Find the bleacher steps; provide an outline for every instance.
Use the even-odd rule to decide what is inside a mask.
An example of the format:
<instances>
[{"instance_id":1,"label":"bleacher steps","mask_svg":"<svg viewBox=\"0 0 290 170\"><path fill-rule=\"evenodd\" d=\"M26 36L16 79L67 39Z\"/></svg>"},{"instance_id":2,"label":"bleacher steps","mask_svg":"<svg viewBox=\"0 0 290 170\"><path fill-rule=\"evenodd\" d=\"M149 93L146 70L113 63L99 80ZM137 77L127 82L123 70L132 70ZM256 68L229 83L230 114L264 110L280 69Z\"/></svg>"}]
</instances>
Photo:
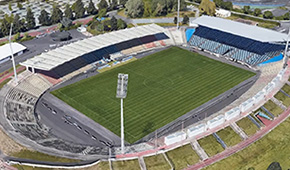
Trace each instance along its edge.
<instances>
[{"instance_id":1,"label":"bleacher steps","mask_svg":"<svg viewBox=\"0 0 290 170\"><path fill-rule=\"evenodd\" d=\"M199 144L197 140L194 140L190 143L194 151L197 153L201 160L205 160L209 158L205 151L203 149Z\"/></svg>"},{"instance_id":2,"label":"bleacher steps","mask_svg":"<svg viewBox=\"0 0 290 170\"><path fill-rule=\"evenodd\" d=\"M281 88L280 91L281 92L288 97L290 97L290 95L283 90Z\"/></svg>"},{"instance_id":3,"label":"bleacher steps","mask_svg":"<svg viewBox=\"0 0 290 170\"><path fill-rule=\"evenodd\" d=\"M270 100L272 101L282 109L285 111L287 108L283 103L274 97L273 96Z\"/></svg>"},{"instance_id":4,"label":"bleacher steps","mask_svg":"<svg viewBox=\"0 0 290 170\"><path fill-rule=\"evenodd\" d=\"M138 160L141 170L147 170L145 162L143 157L138 157Z\"/></svg>"},{"instance_id":5,"label":"bleacher steps","mask_svg":"<svg viewBox=\"0 0 290 170\"><path fill-rule=\"evenodd\" d=\"M225 150L227 147L227 146L223 140L215 133L213 133L213 135L216 139L221 145Z\"/></svg>"},{"instance_id":6,"label":"bleacher steps","mask_svg":"<svg viewBox=\"0 0 290 170\"><path fill-rule=\"evenodd\" d=\"M247 116L260 130L261 126L251 115L250 115Z\"/></svg>"},{"instance_id":7,"label":"bleacher steps","mask_svg":"<svg viewBox=\"0 0 290 170\"><path fill-rule=\"evenodd\" d=\"M244 131L234 122L232 123L230 124L232 125L230 125L234 131L238 134L239 134L240 137L244 140L248 138L248 137Z\"/></svg>"}]
</instances>

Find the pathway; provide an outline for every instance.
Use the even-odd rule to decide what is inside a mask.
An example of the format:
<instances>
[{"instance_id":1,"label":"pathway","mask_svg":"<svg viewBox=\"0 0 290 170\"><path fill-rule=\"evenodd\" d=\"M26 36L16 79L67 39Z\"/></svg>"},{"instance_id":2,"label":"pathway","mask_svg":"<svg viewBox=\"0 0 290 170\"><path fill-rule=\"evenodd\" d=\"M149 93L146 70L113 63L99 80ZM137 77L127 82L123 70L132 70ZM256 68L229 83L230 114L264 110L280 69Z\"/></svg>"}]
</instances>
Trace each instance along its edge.
<instances>
[{"instance_id":1,"label":"pathway","mask_svg":"<svg viewBox=\"0 0 290 170\"><path fill-rule=\"evenodd\" d=\"M240 135L240 137L244 140L248 138L248 137L244 131L234 122L232 123L230 124L232 125L230 125L235 132Z\"/></svg>"},{"instance_id":2,"label":"pathway","mask_svg":"<svg viewBox=\"0 0 290 170\"><path fill-rule=\"evenodd\" d=\"M191 143L191 145L193 149L194 150L195 150L197 154L198 154L201 159L201 160L205 160L208 159L208 156L201 146L199 144L197 140L193 140Z\"/></svg>"},{"instance_id":3,"label":"pathway","mask_svg":"<svg viewBox=\"0 0 290 170\"><path fill-rule=\"evenodd\" d=\"M274 97L272 97L271 100L272 101L281 108L285 111L287 108L283 103Z\"/></svg>"}]
</instances>

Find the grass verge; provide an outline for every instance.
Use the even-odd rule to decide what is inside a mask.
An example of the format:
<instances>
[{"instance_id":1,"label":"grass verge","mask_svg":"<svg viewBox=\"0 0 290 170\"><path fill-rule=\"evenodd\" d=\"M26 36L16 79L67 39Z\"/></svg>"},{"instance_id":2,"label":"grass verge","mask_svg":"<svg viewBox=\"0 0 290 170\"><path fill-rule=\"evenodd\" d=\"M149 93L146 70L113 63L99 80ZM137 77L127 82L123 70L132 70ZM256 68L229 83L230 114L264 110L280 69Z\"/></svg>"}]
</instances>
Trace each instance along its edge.
<instances>
[{"instance_id":1,"label":"grass verge","mask_svg":"<svg viewBox=\"0 0 290 170\"><path fill-rule=\"evenodd\" d=\"M255 134L259 129L249 118L245 117L243 118L237 122L237 125L249 136L251 136Z\"/></svg>"},{"instance_id":2,"label":"grass verge","mask_svg":"<svg viewBox=\"0 0 290 170\"><path fill-rule=\"evenodd\" d=\"M209 156L213 156L223 151L224 150L222 146L217 141L214 137L213 135L208 135L210 136L206 136L206 137L199 140L198 141L200 145L208 155Z\"/></svg>"},{"instance_id":3,"label":"grass verge","mask_svg":"<svg viewBox=\"0 0 290 170\"><path fill-rule=\"evenodd\" d=\"M241 137L229 126L217 132L217 135L225 142L228 147L233 146L239 143L240 141L241 143Z\"/></svg>"},{"instance_id":4,"label":"grass verge","mask_svg":"<svg viewBox=\"0 0 290 170\"><path fill-rule=\"evenodd\" d=\"M183 146L176 149L170 151L166 153L168 157L171 161L173 164L175 168L175 170L181 170L185 168L189 165L191 165L196 164L199 160L200 159L198 155L196 153L192 148L190 144Z\"/></svg>"},{"instance_id":5,"label":"grass verge","mask_svg":"<svg viewBox=\"0 0 290 170\"><path fill-rule=\"evenodd\" d=\"M166 160L162 154L158 154L158 155L147 157L144 158L144 159L146 166L147 170L169 170L171 168L169 164Z\"/></svg>"},{"instance_id":6,"label":"grass verge","mask_svg":"<svg viewBox=\"0 0 290 170\"><path fill-rule=\"evenodd\" d=\"M112 165L114 170L140 170L140 168L139 164L138 159L133 159L135 160L118 161L113 161L112 164L114 165Z\"/></svg>"},{"instance_id":7,"label":"grass verge","mask_svg":"<svg viewBox=\"0 0 290 170\"><path fill-rule=\"evenodd\" d=\"M11 78L7 78L7 79L0 83L0 89L11 80Z\"/></svg>"},{"instance_id":8,"label":"grass verge","mask_svg":"<svg viewBox=\"0 0 290 170\"><path fill-rule=\"evenodd\" d=\"M22 151L12 153L11 156L18 158L30 159L35 160L41 161L56 162L64 162L69 163L76 162L80 162L80 160L71 159L59 157L49 155L35 151L25 150L20 150Z\"/></svg>"},{"instance_id":9,"label":"grass verge","mask_svg":"<svg viewBox=\"0 0 290 170\"><path fill-rule=\"evenodd\" d=\"M270 100L264 104L264 107L269 111L276 117L278 117L282 112L283 114L283 109L282 109L273 102L273 101Z\"/></svg>"},{"instance_id":10,"label":"grass verge","mask_svg":"<svg viewBox=\"0 0 290 170\"><path fill-rule=\"evenodd\" d=\"M243 150L233 155L210 166L204 169L209 170L231 169L240 170L245 170L252 167L256 170L266 170L271 163L275 161L279 162L282 168L282 169L286 169L290 167L289 155L290 151L289 142L290 144L290 130L289 132L290 124L290 119L288 118L282 123L268 134L261 139L254 143L249 146Z\"/></svg>"},{"instance_id":11,"label":"grass verge","mask_svg":"<svg viewBox=\"0 0 290 170\"><path fill-rule=\"evenodd\" d=\"M289 107L290 105L290 98L281 92L279 91L274 97L279 100L282 101L283 104L287 107Z\"/></svg>"}]
</instances>

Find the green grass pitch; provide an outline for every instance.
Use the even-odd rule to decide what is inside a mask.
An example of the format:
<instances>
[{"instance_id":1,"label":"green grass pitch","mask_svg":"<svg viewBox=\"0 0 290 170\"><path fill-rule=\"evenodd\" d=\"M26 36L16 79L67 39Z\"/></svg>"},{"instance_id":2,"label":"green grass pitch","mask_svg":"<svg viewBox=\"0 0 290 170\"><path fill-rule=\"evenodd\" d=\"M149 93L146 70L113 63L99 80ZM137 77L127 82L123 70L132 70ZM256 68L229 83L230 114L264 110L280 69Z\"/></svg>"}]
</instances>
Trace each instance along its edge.
<instances>
[{"instance_id":1,"label":"green grass pitch","mask_svg":"<svg viewBox=\"0 0 290 170\"><path fill-rule=\"evenodd\" d=\"M57 90L52 93L56 96L81 112L110 130L120 136L120 100L115 97L116 93L117 77L118 73L125 73L129 74L128 92L127 97L124 101L125 131L125 140L131 144L153 131L169 123L188 112L233 87L243 81L255 75L254 73L223 63L177 47L173 47L162 51L97 75Z\"/></svg>"}]
</instances>

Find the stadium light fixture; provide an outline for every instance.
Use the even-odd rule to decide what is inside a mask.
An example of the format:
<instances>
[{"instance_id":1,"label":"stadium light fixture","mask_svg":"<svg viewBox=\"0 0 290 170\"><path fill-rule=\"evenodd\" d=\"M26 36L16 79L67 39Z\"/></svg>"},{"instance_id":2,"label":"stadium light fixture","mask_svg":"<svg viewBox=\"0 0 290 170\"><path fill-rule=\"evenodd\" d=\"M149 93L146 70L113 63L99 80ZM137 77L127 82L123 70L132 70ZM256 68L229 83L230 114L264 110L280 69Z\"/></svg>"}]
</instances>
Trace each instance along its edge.
<instances>
[{"instance_id":1,"label":"stadium light fixture","mask_svg":"<svg viewBox=\"0 0 290 170\"><path fill-rule=\"evenodd\" d=\"M13 66L14 74L14 78L16 85L18 82L17 73L15 64L14 55L12 47L11 40L12 35L13 21L11 24L9 36L9 42L11 54L11 58Z\"/></svg>"},{"instance_id":2,"label":"stadium light fixture","mask_svg":"<svg viewBox=\"0 0 290 170\"><path fill-rule=\"evenodd\" d=\"M121 100L121 151L123 155L124 153L124 123L123 106L123 99L126 98L127 94L128 77L128 74L119 73L118 75L118 79L117 88L116 98L120 98Z\"/></svg>"}]
</instances>

